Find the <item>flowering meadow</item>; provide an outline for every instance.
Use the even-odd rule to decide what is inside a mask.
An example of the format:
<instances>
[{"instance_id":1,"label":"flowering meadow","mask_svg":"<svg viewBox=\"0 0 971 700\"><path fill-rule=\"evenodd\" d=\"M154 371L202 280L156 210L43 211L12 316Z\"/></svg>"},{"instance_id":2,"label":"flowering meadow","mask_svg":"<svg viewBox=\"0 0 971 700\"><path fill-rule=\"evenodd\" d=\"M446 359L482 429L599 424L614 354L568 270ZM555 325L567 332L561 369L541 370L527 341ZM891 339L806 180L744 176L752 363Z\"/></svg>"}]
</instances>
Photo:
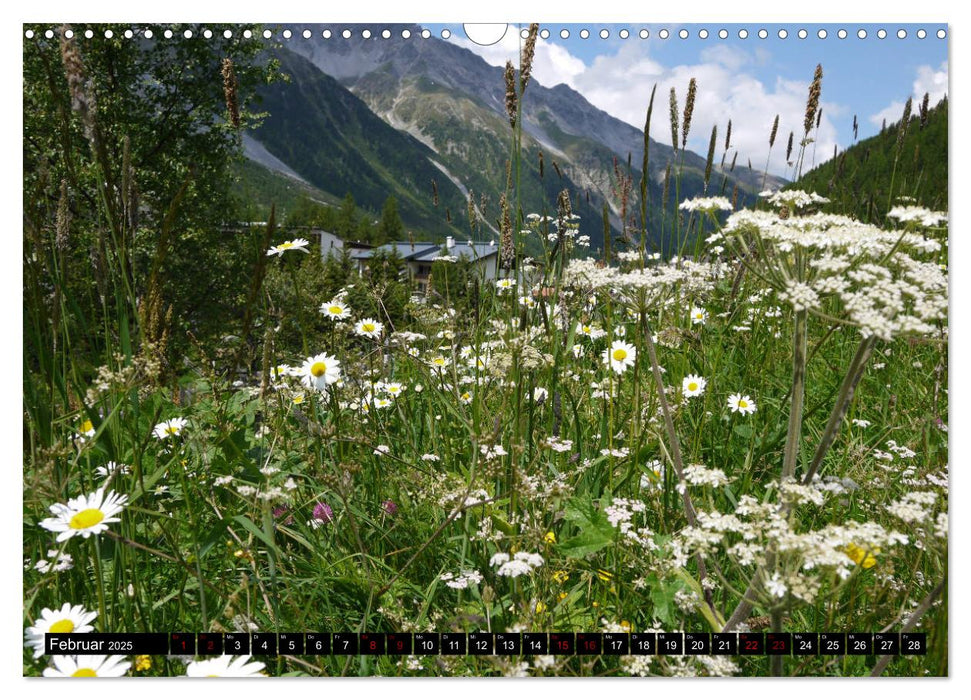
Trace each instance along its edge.
<instances>
[{"instance_id":1,"label":"flowering meadow","mask_svg":"<svg viewBox=\"0 0 971 700\"><path fill-rule=\"evenodd\" d=\"M930 656L894 659L886 672L907 675L946 672L946 613L940 592L947 566L946 218L907 206L890 212L900 225L890 231L817 210L823 202L792 190L768 196L764 208L734 212L721 225L715 211L732 208L726 199L689 203L710 221L705 253L693 259L623 252L610 267L571 250L578 222L530 217L531 229L561 226L570 257L544 275L528 264L484 289L474 314L457 314L445 299L412 298L415 320L407 330L360 314L342 295L311 301L330 331L307 339L310 352L268 344L262 376L229 382L202 364L186 372L173 389L154 384L148 359L122 359L100 370L79 413L57 418L57 441L28 464L25 503L25 674L194 675L208 663L244 673L354 675L744 675L768 673L768 657L288 657L241 663L175 658L40 657L46 631L522 631L921 630L930 633ZM874 658L821 656L789 661L784 674L869 674ZM287 241L266 251L283 258L307 254Z\"/></svg>"},{"instance_id":2,"label":"flowering meadow","mask_svg":"<svg viewBox=\"0 0 971 700\"><path fill-rule=\"evenodd\" d=\"M668 245L652 248L647 236L606 237L603 251L590 249L590 234L604 224L577 218L565 190L550 212L511 216L503 198L499 272L484 276L442 251L425 294L406 287L379 262L363 274L321 261L315 242L270 220L232 254L209 241L180 259L171 227L176 203L149 233L138 223L138 172L129 160L104 159L108 109L85 96L76 49L67 41L61 48L74 100L71 127L84 168L70 171L25 215L24 318L23 673L30 676L919 676L948 674L948 340L947 215L898 198L877 224L849 218L824 196L795 189L762 192L749 209L724 196L684 197L671 219ZM534 656L45 656L45 632L925 632L928 651L924 656ZM186 287L203 306L225 288L235 289L224 329L175 321L170 301ZM512 93L515 146L524 81ZM252 266L244 277L232 271L237 257ZM185 183L174 201L198 195Z\"/></svg>"}]
</instances>

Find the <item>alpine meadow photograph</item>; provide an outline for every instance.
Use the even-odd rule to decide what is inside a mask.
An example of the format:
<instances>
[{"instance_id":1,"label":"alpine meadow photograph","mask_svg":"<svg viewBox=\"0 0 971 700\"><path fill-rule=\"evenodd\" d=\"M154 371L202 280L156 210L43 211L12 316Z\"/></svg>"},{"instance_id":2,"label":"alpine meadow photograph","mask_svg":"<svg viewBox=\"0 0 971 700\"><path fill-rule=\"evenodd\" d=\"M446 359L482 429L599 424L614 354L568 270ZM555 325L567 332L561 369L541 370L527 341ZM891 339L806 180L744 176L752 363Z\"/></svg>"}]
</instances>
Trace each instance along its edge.
<instances>
[{"instance_id":1,"label":"alpine meadow photograph","mask_svg":"<svg viewBox=\"0 0 971 700\"><path fill-rule=\"evenodd\" d=\"M907 23L143 24L19 23L22 50L22 525L22 676L27 677L920 677L949 677L949 24Z\"/></svg>"}]
</instances>

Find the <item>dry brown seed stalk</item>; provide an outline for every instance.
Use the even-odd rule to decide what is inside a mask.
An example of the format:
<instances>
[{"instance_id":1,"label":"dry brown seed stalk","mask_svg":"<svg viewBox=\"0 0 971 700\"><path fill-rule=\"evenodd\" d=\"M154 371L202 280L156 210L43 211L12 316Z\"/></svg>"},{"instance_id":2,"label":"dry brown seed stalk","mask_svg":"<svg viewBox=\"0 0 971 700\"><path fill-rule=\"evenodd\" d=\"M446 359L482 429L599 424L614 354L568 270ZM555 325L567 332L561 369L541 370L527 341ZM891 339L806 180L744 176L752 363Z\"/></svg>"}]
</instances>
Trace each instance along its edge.
<instances>
[{"instance_id":1,"label":"dry brown seed stalk","mask_svg":"<svg viewBox=\"0 0 971 700\"><path fill-rule=\"evenodd\" d=\"M238 81L235 74L232 58L224 58L222 62L221 69L223 81L223 87L229 120L234 129L239 129L241 123L238 96Z\"/></svg>"},{"instance_id":2,"label":"dry brown seed stalk","mask_svg":"<svg viewBox=\"0 0 971 700\"><path fill-rule=\"evenodd\" d=\"M539 23L531 23L528 32L521 55L520 66L520 96L524 92L531 76L531 70L535 54L535 48L539 27Z\"/></svg>"},{"instance_id":3,"label":"dry brown seed stalk","mask_svg":"<svg viewBox=\"0 0 971 700\"><path fill-rule=\"evenodd\" d=\"M506 89L505 98L505 106L511 127L515 129L517 118L517 108L518 102L515 83L515 70L511 61L507 61L504 73L504 80Z\"/></svg>"},{"instance_id":4,"label":"dry brown seed stalk","mask_svg":"<svg viewBox=\"0 0 971 700\"><path fill-rule=\"evenodd\" d=\"M775 117L771 131L769 141L770 149L774 146L779 124L779 117L778 113Z\"/></svg>"},{"instance_id":5,"label":"dry brown seed stalk","mask_svg":"<svg viewBox=\"0 0 971 700\"><path fill-rule=\"evenodd\" d=\"M509 205L505 193L501 193L499 205L501 213L500 226L501 235L500 244L500 257L502 266L508 269L511 268L514 254L512 236L512 224L510 214Z\"/></svg>"},{"instance_id":6,"label":"dry brown seed stalk","mask_svg":"<svg viewBox=\"0 0 971 700\"><path fill-rule=\"evenodd\" d=\"M697 88L695 78L690 78L682 122L682 148L686 148L686 143L689 133L695 102Z\"/></svg>"},{"instance_id":7,"label":"dry brown seed stalk","mask_svg":"<svg viewBox=\"0 0 971 700\"><path fill-rule=\"evenodd\" d=\"M804 123L805 136L807 136L812 129L818 107L821 90L821 83L823 75L821 64L817 64L813 80L809 88L809 92Z\"/></svg>"},{"instance_id":8,"label":"dry brown seed stalk","mask_svg":"<svg viewBox=\"0 0 971 700\"><path fill-rule=\"evenodd\" d=\"M912 108L912 98L909 98L905 104L903 113L898 130L897 141L896 147L899 150L902 146L904 140L911 116Z\"/></svg>"},{"instance_id":9,"label":"dry brown seed stalk","mask_svg":"<svg viewBox=\"0 0 971 700\"><path fill-rule=\"evenodd\" d=\"M678 150L679 117L678 104L675 89L673 86L670 91L670 121L672 141L672 146L675 152Z\"/></svg>"}]
</instances>

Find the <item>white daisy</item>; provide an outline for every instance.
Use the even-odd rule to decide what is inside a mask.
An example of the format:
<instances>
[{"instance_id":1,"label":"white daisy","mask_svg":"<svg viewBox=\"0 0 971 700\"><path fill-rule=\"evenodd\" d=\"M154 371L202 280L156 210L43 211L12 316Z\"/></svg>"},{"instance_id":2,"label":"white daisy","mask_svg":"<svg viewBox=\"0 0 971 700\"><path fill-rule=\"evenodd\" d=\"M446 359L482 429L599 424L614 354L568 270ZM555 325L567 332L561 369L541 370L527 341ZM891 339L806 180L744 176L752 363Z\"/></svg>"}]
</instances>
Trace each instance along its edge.
<instances>
[{"instance_id":1,"label":"white daisy","mask_svg":"<svg viewBox=\"0 0 971 700\"><path fill-rule=\"evenodd\" d=\"M350 315L350 308L342 302L336 299L322 304L319 311L330 319L338 320L348 318Z\"/></svg>"},{"instance_id":2,"label":"white daisy","mask_svg":"<svg viewBox=\"0 0 971 700\"><path fill-rule=\"evenodd\" d=\"M701 395L703 393L707 383L705 379L698 375L691 374L685 377L682 384L683 394L686 397L692 397Z\"/></svg>"},{"instance_id":3,"label":"white daisy","mask_svg":"<svg viewBox=\"0 0 971 700\"><path fill-rule=\"evenodd\" d=\"M728 400L728 405L732 412L742 413L743 415L754 413L757 409L755 402L748 395L732 394Z\"/></svg>"},{"instance_id":4,"label":"white daisy","mask_svg":"<svg viewBox=\"0 0 971 700\"><path fill-rule=\"evenodd\" d=\"M125 660L125 656L115 655L111 656L99 655L64 656L56 655L51 658L53 666L46 668L43 672L43 676L48 677L123 677L131 666L130 662Z\"/></svg>"},{"instance_id":5,"label":"white daisy","mask_svg":"<svg viewBox=\"0 0 971 700\"><path fill-rule=\"evenodd\" d=\"M73 605L66 603L56 612L48 608L43 608L41 617L37 619L32 627L28 627L25 631L25 646L33 646L35 659L44 654L45 634L50 633L80 633L91 632L94 628L89 623L97 617L98 613L94 611L86 611L82 605Z\"/></svg>"},{"instance_id":6,"label":"white daisy","mask_svg":"<svg viewBox=\"0 0 971 700\"><path fill-rule=\"evenodd\" d=\"M699 307L693 307L690 313L691 321L693 325L703 324L707 321L708 315L707 311Z\"/></svg>"},{"instance_id":7,"label":"white daisy","mask_svg":"<svg viewBox=\"0 0 971 700\"><path fill-rule=\"evenodd\" d=\"M266 676L261 671L265 668L265 664L261 662L250 662L251 656L240 656L235 659L227 654L219 657L191 662L186 665L186 677L259 677Z\"/></svg>"},{"instance_id":8,"label":"white daisy","mask_svg":"<svg viewBox=\"0 0 971 700\"><path fill-rule=\"evenodd\" d=\"M96 430L91 420L85 419L79 426L78 431L73 437L81 443L86 442L87 438L94 437Z\"/></svg>"},{"instance_id":9,"label":"white daisy","mask_svg":"<svg viewBox=\"0 0 971 700\"><path fill-rule=\"evenodd\" d=\"M371 318L367 318L358 322L355 326L355 332L359 335L375 339L379 339L383 330L383 324Z\"/></svg>"},{"instance_id":10,"label":"white daisy","mask_svg":"<svg viewBox=\"0 0 971 700\"><path fill-rule=\"evenodd\" d=\"M121 511L127 500L127 496L110 491L105 499L103 488L89 495L69 500L67 504L53 504L49 509L55 517L45 519L40 522L41 527L59 533L56 541L64 541L78 534L85 538L106 531L108 523L121 521L113 516Z\"/></svg>"},{"instance_id":11,"label":"white daisy","mask_svg":"<svg viewBox=\"0 0 971 700\"><path fill-rule=\"evenodd\" d=\"M515 280L507 278L496 280L496 286L499 294L501 294L508 290L512 289L516 284Z\"/></svg>"},{"instance_id":12,"label":"white daisy","mask_svg":"<svg viewBox=\"0 0 971 700\"><path fill-rule=\"evenodd\" d=\"M635 346L620 340L614 340L610 348L604 350L603 357L604 363L609 365L613 371L619 374L623 373L626 369L634 364L636 356L636 350Z\"/></svg>"},{"instance_id":13,"label":"white daisy","mask_svg":"<svg viewBox=\"0 0 971 700\"><path fill-rule=\"evenodd\" d=\"M336 382L341 377L340 362L335 358L324 353L307 358L303 364L300 371L301 381L305 387L323 390L329 385Z\"/></svg>"},{"instance_id":14,"label":"white daisy","mask_svg":"<svg viewBox=\"0 0 971 700\"><path fill-rule=\"evenodd\" d=\"M291 241L286 241L277 246L272 247L266 252L267 256L274 256L272 255L282 256L285 251L292 250L300 250L301 252L308 253L307 246L310 244L308 240L302 238L298 238Z\"/></svg>"},{"instance_id":15,"label":"white daisy","mask_svg":"<svg viewBox=\"0 0 971 700\"><path fill-rule=\"evenodd\" d=\"M179 436L187 424L187 420L183 418L174 418L156 425L153 430L154 435L160 440L164 440L171 436Z\"/></svg>"},{"instance_id":16,"label":"white daisy","mask_svg":"<svg viewBox=\"0 0 971 700\"><path fill-rule=\"evenodd\" d=\"M130 468L128 465L117 463L113 461L109 461L103 466L96 467L95 472L98 476L108 478L116 472L123 475L130 473Z\"/></svg>"},{"instance_id":17,"label":"white daisy","mask_svg":"<svg viewBox=\"0 0 971 700\"><path fill-rule=\"evenodd\" d=\"M404 391L406 387L399 383L393 382L391 383L384 384L382 388L384 392L393 397L397 397Z\"/></svg>"}]
</instances>

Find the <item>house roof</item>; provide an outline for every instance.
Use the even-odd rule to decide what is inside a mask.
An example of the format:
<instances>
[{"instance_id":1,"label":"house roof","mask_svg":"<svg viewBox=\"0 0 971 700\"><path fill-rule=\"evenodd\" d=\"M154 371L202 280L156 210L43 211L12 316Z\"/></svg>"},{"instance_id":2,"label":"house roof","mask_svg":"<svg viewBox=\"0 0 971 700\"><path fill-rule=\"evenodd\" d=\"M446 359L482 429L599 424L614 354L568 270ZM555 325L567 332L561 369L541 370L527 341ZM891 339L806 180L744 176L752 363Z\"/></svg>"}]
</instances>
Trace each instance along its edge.
<instances>
[{"instance_id":1,"label":"house roof","mask_svg":"<svg viewBox=\"0 0 971 700\"><path fill-rule=\"evenodd\" d=\"M352 258L360 260L368 259L380 252L389 253L395 250L403 260L417 262L432 262L443 254L444 242L394 241L373 249L363 250L352 250L350 254ZM491 243L460 243L456 242L446 253L457 257L464 256L471 260L484 259L498 253L498 246Z\"/></svg>"}]
</instances>

